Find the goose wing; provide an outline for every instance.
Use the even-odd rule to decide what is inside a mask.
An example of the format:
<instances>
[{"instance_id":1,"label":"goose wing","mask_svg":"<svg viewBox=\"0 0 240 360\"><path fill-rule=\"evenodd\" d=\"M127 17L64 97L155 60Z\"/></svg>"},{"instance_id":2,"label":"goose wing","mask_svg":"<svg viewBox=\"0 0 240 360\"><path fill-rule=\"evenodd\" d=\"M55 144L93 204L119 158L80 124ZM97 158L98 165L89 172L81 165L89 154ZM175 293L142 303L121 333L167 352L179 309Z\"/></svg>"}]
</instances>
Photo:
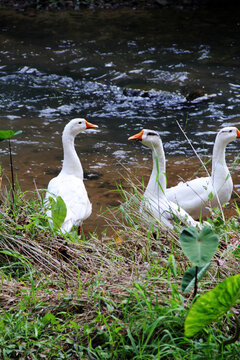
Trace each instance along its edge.
<instances>
[{"instance_id":1,"label":"goose wing","mask_svg":"<svg viewBox=\"0 0 240 360\"><path fill-rule=\"evenodd\" d=\"M52 196L60 196L64 201L67 208L67 214L64 222L61 228L69 232L73 225L79 225L91 214L92 210L92 206L89 200L85 186L82 179L73 175L66 175L62 176L60 174L49 182L48 189L47 197Z\"/></svg>"},{"instance_id":2,"label":"goose wing","mask_svg":"<svg viewBox=\"0 0 240 360\"><path fill-rule=\"evenodd\" d=\"M202 216L207 212L206 208L209 204L211 199L215 196L215 193L212 184L211 178L207 177L203 177L201 178L197 178L193 180L184 183L182 182L175 186L171 188L166 189L166 196L168 200L173 202L178 205L190 214L193 218L199 218L202 212Z\"/></svg>"},{"instance_id":3,"label":"goose wing","mask_svg":"<svg viewBox=\"0 0 240 360\"><path fill-rule=\"evenodd\" d=\"M165 225L170 228L174 228L174 219L188 225L197 226L201 227L200 223L194 220L187 212L174 202L168 201L166 197L158 197L158 198L153 195L148 194L143 201L142 207L146 208L157 218Z\"/></svg>"}]
</instances>

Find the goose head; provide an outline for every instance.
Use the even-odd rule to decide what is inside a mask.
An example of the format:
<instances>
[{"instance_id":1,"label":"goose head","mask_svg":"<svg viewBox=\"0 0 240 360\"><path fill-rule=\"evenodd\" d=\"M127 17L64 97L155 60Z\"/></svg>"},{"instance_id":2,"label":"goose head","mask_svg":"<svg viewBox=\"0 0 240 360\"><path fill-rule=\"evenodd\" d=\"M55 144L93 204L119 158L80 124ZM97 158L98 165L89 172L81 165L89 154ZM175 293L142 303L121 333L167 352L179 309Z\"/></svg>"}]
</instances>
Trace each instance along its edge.
<instances>
[{"instance_id":1,"label":"goose head","mask_svg":"<svg viewBox=\"0 0 240 360\"><path fill-rule=\"evenodd\" d=\"M64 132L74 137L81 132L87 129L96 128L98 128L98 126L89 122L86 120L82 118L74 118L76 119L72 119L65 127Z\"/></svg>"},{"instance_id":2,"label":"goose head","mask_svg":"<svg viewBox=\"0 0 240 360\"><path fill-rule=\"evenodd\" d=\"M240 131L235 127L225 127L219 131L216 137L216 141L223 143L225 145L226 145L232 141L237 140L235 139L240 138Z\"/></svg>"},{"instance_id":3,"label":"goose head","mask_svg":"<svg viewBox=\"0 0 240 360\"><path fill-rule=\"evenodd\" d=\"M143 129L138 133L128 138L128 140L135 140L140 141L146 146L152 149L153 149L158 146L159 146L159 142L161 142L160 136L159 135L156 131L147 129Z\"/></svg>"}]
</instances>

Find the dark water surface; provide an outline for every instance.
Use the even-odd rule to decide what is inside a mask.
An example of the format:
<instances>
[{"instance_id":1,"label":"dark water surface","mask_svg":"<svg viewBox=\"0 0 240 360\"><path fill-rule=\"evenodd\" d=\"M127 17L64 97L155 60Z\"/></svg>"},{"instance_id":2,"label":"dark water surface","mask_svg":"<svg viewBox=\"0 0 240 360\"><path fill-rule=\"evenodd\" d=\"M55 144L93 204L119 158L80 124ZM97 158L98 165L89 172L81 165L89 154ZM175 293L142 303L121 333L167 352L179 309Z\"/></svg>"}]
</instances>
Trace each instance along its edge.
<instances>
[{"instance_id":1,"label":"dark water surface","mask_svg":"<svg viewBox=\"0 0 240 360\"><path fill-rule=\"evenodd\" d=\"M154 9L137 11L130 10L39 14L22 15L12 12L0 12L0 128L24 131L12 143L16 171L22 190L34 189L33 178L39 188L45 188L51 178L57 174L61 166L62 153L61 142L61 133L65 124L74 117L83 117L99 126L99 130L79 135L76 140L76 147L84 168L89 175L86 185L95 210L88 222L89 226L94 226L101 206L116 204L118 196L110 191L125 171L122 165L134 170L138 168L138 178L149 176L151 165L151 155L148 149L128 141L128 137L144 128L156 129L161 133L166 153L169 186L177 183L179 177L190 178L199 166L199 162L178 127L176 121L182 125L200 156L210 156L216 131L221 127L229 125L240 126L240 21L237 12L231 9L193 10ZM230 165L239 153L240 143L236 141L227 147L227 158ZM0 146L1 164L8 175L8 151L7 142L2 142ZM206 101L186 102L186 95L198 91L212 96ZM234 171L235 190L239 189L240 180L238 164ZM140 94L133 89L145 91Z\"/></svg>"}]
</instances>

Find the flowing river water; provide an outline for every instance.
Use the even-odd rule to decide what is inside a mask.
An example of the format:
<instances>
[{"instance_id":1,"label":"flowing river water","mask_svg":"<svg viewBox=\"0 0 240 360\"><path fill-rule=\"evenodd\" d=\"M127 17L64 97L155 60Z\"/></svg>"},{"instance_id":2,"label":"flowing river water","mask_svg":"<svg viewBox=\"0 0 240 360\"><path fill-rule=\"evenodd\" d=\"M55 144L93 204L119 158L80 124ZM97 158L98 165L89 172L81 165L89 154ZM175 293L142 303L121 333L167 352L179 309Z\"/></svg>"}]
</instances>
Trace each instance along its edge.
<instances>
[{"instance_id":1,"label":"flowing river water","mask_svg":"<svg viewBox=\"0 0 240 360\"><path fill-rule=\"evenodd\" d=\"M12 140L14 169L22 190L34 190L34 180L38 188L46 188L49 180L60 171L62 156L61 133L66 123L74 117L83 117L99 126L98 130L85 132L76 138L76 148L86 174L86 187L93 205L93 213L85 225L90 231L103 229L102 219L96 216L107 207L118 204L119 194L114 191L117 183L122 181L129 168L141 182L142 176L146 182L151 172L152 160L150 151L139 144L127 141L128 137L144 128L158 130L161 134L166 154L168 185L173 185L182 179L190 179L200 167L200 163L178 126L179 121L198 154L205 160L210 158L216 133L221 127L231 125L240 127L240 53L239 38L240 22L236 12L231 9L190 10L172 9L136 10L123 9L116 11L90 11L36 14L29 12L22 14L10 11L0 12L0 129L22 130L22 134ZM240 142L236 141L227 146L227 161L231 169L239 154ZM1 142L0 147L1 165L5 174L9 176L9 155L7 142ZM239 166L236 160L233 172L234 190L238 192L240 183Z\"/></svg>"}]
</instances>

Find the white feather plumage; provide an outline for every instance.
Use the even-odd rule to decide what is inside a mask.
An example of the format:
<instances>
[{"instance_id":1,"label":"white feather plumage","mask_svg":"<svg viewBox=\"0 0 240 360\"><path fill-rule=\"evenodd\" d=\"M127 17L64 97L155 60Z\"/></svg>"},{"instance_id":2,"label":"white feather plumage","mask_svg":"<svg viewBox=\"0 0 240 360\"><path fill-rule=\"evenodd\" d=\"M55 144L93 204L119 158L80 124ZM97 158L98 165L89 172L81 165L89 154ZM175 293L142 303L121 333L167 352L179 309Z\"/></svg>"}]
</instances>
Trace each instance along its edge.
<instances>
[{"instance_id":1,"label":"white feather plumage","mask_svg":"<svg viewBox=\"0 0 240 360\"><path fill-rule=\"evenodd\" d=\"M83 119L77 118L72 120L65 126L62 137L63 149L64 155L62 169L58 176L50 180L47 191L46 200L51 196L55 198L60 195L64 201L67 209L67 213L64 221L60 229L69 233L74 225L78 226L82 224L82 222L90 216L92 211L92 206L89 200L88 195L83 180L83 171L81 163L75 149L74 142L76 135L85 130L91 128L98 128L98 126L90 123ZM51 210L48 210L48 215L51 219Z\"/></svg>"},{"instance_id":2,"label":"white feather plumage","mask_svg":"<svg viewBox=\"0 0 240 360\"><path fill-rule=\"evenodd\" d=\"M174 228L174 219L177 219L186 224L200 227L201 225L192 218L187 212L177 205L167 199L165 194L166 190L166 173L165 156L161 139L158 133L152 130L144 129L141 132L130 137L129 140L139 140L146 146L152 149L153 167L149 181L144 194L144 200L141 205L141 211L144 211L144 208L150 212L165 225L170 228Z\"/></svg>"},{"instance_id":3,"label":"white feather plumage","mask_svg":"<svg viewBox=\"0 0 240 360\"><path fill-rule=\"evenodd\" d=\"M191 215L195 219L208 215L210 208L224 204L230 200L233 188L233 184L231 176L225 160L225 151L226 147L230 142L235 140L240 137L240 131L235 127L225 127L218 132L213 148L212 165L212 169L211 176L198 178L185 182L181 182L177 185L166 190L167 199L176 203Z\"/></svg>"}]
</instances>

